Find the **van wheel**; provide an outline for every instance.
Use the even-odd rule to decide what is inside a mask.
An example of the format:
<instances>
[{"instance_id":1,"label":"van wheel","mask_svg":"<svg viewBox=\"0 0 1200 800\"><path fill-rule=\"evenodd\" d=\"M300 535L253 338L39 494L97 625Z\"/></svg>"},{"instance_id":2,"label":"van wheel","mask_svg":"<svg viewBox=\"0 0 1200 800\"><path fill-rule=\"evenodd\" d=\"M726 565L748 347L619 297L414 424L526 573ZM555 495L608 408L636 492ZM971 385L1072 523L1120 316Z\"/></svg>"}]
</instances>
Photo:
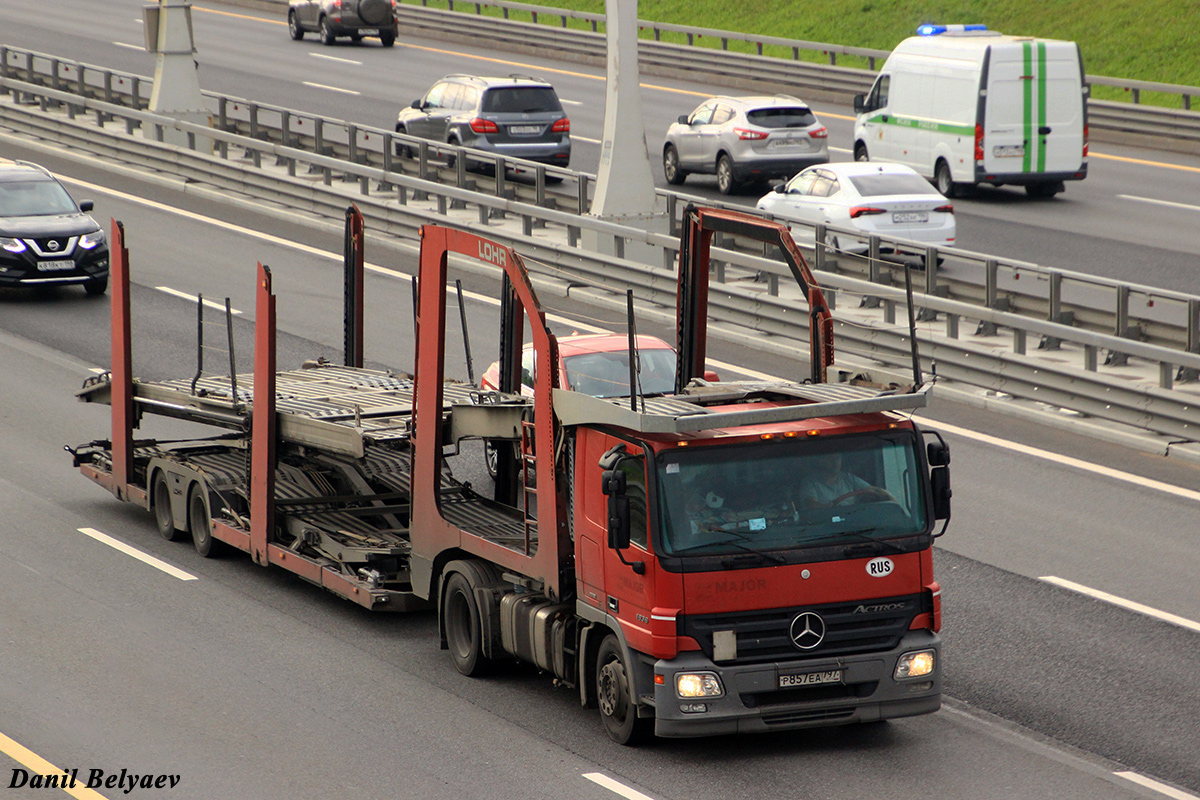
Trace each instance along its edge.
<instances>
[{"instance_id":1,"label":"van wheel","mask_svg":"<svg viewBox=\"0 0 1200 800\"><path fill-rule=\"evenodd\" d=\"M288 22L289 34L292 40L298 41L303 39L304 35L304 31L301 27L298 21L297 16L294 11L288 13Z\"/></svg>"},{"instance_id":2,"label":"van wheel","mask_svg":"<svg viewBox=\"0 0 1200 800\"><path fill-rule=\"evenodd\" d=\"M174 541L178 539L180 532L176 529L172 512L170 487L164 473L160 471L155 474L152 491L153 508L157 530L166 541Z\"/></svg>"},{"instance_id":3,"label":"van wheel","mask_svg":"<svg viewBox=\"0 0 1200 800\"><path fill-rule=\"evenodd\" d=\"M664 149L663 160L664 177L670 185L682 185L686 179L687 173L680 167L679 156L677 150L673 145L668 144Z\"/></svg>"},{"instance_id":4,"label":"van wheel","mask_svg":"<svg viewBox=\"0 0 1200 800\"><path fill-rule=\"evenodd\" d=\"M955 198L958 194L958 186L952 179L951 172L947 162L943 159L939 159L935 168L935 187L941 194L947 198Z\"/></svg>"},{"instance_id":5,"label":"van wheel","mask_svg":"<svg viewBox=\"0 0 1200 800\"><path fill-rule=\"evenodd\" d=\"M868 152L865 144L860 142L855 144L854 155L855 161L868 161L869 159Z\"/></svg>"},{"instance_id":6,"label":"van wheel","mask_svg":"<svg viewBox=\"0 0 1200 800\"><path fill-rule=\"evenodd\" d=\"M718 190L723 194L728 195L733 193L737 185L734 176L734 172L732 159L726 154L722 154L718 160L716 170Z\"/></svg>"},{"instance_id":7,"label":"van wheel","mask_svg":"<svg viewBox=\"0 0 1200 800\"><path fill-rule=\"evenodd\" d=\"M1050 198L1066 188L1062 182L1046 182L1044 183L1032 184L1026 185L1025 189L1028 196L1034 198Z\"/></svg>"},{"instance_id":8,"label":"van wheel","mask_svg":"<svg viewBox=\"0 0 1200 800\"><path fill-rule=\"evenodd\" d=\"M596 695L604 727L610 738L621 745L636 745L647 739L652 731L653 718L639 718L630 675L619 643L615 635L609 634L600 645L596 660Z\"/></svg>"},{"instance_id":9,"label":"van wheel","mask_svg":"<svg viewBox=\"0 0 1200 800\"><path fill-rule=\"evenodd\" d=\"M463 675L476 677L486 673L492 662L483 654L480 613L470 581L461 573L455 572L448 578L442 604L442 616L448 648L455 667Z\"/></svg>"},{"instance_id":10,"label":"van wheel","mask_svg":"<svg viewBox=\"0 0 1200 800\"><path fill-rule=\"evenodd\" d=\"M213 557L219 554L218 544L212 534L211 521L208 506L202 490L199 486L193 486L189 494L188 507L188 517L189 527L195 549L199 555L205 558Z\"/></svg>"}]
</instances>

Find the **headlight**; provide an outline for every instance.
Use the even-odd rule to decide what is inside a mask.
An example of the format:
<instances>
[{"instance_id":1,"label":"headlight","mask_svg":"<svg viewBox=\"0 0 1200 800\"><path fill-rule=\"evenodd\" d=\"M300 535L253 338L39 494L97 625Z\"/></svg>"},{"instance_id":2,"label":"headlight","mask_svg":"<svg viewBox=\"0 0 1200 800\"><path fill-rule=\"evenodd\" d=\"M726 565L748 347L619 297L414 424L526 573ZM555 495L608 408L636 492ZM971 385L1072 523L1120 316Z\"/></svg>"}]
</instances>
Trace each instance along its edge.
<instances>
[{"instance_id":1,"label":"headlight","mask_svg":"<svg viewBox=\"0 0 1200 800\"><path fill-rule=\"evenodd\" d=\"M79 240L79 246L84 249L90 250L101 244L106 240L102 230L98 230L93 232L82 235Z\"/></svg>"},{"instance_id":2,"label":"headlight","mask_svg":"<svg viewBox=\"0 0 1200 800\"><path fill-rule=\"evenodd\" d=\"M0 247L8 251L15 253L19 253L23 252L27 249L26 246L22 240L14 238L0 237Z\"/></svg>"},{"instance_id":3,"label":"headlight","mask_svg":"<svg viewBox=\"0 0 1200 800\"><path fill-rule=\"evenodd\" d=\"M894 679L899 680L926 676L933 673L935 666L935 650L923 650L902 655L899 659L894 674Z\"/></svg>"},{"instance_id":4,"label":"headlight","mask_svg":"<svg viewBox=\"0 0 1200 800\"><path fill-rule=\"evenodd\" d=\"M709 672L676 674L676 686L677 696L681 698L716 697L723 695L723 688L717 675Z\"/></svg>"}]
</instances>

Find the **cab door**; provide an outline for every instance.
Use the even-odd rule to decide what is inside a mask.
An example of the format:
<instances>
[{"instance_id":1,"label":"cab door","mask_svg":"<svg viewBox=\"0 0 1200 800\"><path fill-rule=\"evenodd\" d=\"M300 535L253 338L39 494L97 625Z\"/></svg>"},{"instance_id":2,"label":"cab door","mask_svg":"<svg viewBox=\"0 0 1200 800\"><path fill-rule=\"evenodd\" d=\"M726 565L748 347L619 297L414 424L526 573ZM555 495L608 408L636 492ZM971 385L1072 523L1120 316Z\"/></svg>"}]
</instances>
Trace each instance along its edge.
<instances>
[{"instance_id":1,"label":"cab door","mask_svg":"<svg viewBox=\"0 0 1200 800\"><path fill-rule=\"evenodd\" d=\"M649 498L647 488L647 462L642 449L630 443L625 443L628 456L616 468L625 474L626 490L630 511L630 547L620 551L608 547L604 548L604 578L603 595L607 612L621 621L624 632L631 645L644 651L649 649L651 610L653 604L655 571L650 546L649 519ZM640 575L636 569L637 562L643 565Z\"/></svg>"}]
</instances>

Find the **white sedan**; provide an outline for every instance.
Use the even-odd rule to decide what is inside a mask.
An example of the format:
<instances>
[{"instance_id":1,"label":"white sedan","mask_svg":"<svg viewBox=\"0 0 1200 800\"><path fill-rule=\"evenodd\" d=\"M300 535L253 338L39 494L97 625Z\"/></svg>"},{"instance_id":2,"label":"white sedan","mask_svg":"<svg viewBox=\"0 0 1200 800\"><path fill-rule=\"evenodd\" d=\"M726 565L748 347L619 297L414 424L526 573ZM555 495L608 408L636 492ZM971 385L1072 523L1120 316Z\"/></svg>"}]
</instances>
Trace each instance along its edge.
<instances>
[{"instance_id":1,"label":"white sedan","mask_svg":"<svg viewBox=\"0 0 1200 800\"><path fill-rule=\"evenodd\" d=\"M957 227L952 204L925 179L909 167L896 163L838 162L814 166L804 170L760 199L755 207L781 220L808 223L792 230L797 241L811 244L814 240L812 225L821 224L860 231L864 237L849 240L830 233L827 242L837 251L866 252L870 235L908 240L939 247L954 246ZM895 249L884 244L883 250Z\"/></svg>"}]
</instances>

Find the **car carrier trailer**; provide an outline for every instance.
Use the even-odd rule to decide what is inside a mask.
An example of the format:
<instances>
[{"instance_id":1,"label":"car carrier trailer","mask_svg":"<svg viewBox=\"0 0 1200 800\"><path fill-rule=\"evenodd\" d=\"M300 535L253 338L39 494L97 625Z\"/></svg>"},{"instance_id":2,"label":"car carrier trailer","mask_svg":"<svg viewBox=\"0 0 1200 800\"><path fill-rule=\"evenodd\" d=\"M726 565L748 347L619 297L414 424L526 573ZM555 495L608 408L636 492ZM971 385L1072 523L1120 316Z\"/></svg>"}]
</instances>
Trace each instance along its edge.
<instances>
[{"instance_id":1,"label":"car carrier trailer","mask_svg":"<svg viewBox=\"0 0 1200 800\"><path fill-rule=\"evenodd\" d=\"M187 534L204 557L222 547L247 552L256 564L284 569L372 610L437 609L440 644L463 675L483 676L497 660L517 658L547 672L599 712L610 738L629 745L651 734L675 737L790 729L925 714L940 707L940 589L931 572L935 522L949 519L948 449L940 437L918 429L910 417L930 396L915 367L913 386L882 388L827 381L834 353L829 307L785 227L743 213L691 207L685 213L678 278L676 391L669 395L599 398L560 388L558 369L539 369L531 397L520 393L520 361L526 324L539 364L557 364L557 343L518 252L465 230L430 225L422 227L416 303L416 363L413 377L361 367L362 219L348 215L346 363L277 371L271 271L259 264L253 374L137 381L130 359L129 260L120 223L113 222L113 362L110 372L86 381L79 398L112 405L112 436L69 449L82 473L118 497L148 509L167 540ZM712 238L718 231L778 245L807 300L810 328L809 374L803 381L704 382L707 342L708 268ZM451 255L487 262L501 275L500 392L482 392L445 378L447 260ZM461 441L510 441L519 458L504 461L490 497L453 475ZM133 437L146 413L203 425L195 440L165 442ZM839 461L845 493L823 476Z\"/></svg>"}]
</instances>

